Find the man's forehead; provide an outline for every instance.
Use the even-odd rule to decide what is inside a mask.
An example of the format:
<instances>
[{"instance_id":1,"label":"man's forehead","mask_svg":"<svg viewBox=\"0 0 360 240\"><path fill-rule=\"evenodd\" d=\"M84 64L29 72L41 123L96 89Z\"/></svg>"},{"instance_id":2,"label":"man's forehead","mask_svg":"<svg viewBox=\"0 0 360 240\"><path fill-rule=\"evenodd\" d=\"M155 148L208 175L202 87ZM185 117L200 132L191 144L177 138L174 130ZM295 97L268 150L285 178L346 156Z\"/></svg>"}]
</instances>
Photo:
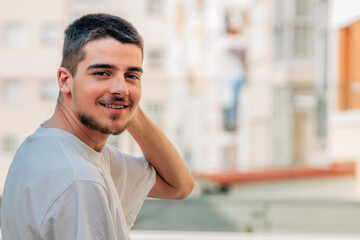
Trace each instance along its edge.
<instances>
[{"instance_id":1,"label":"man's forehead","mask_svg":"<svg viewBox=\"0 0 360 240\"><path fill-rule=\"evenodd\" d=\"M114 38L110 37L105 37L107 38L100 38L91 40L86 43L83 48L85 48L84 49L93 47L99 45L97 44L104 45L109 44L113 43L112 44L116 43L122 46L134 48L134 47L138 49L141 53L142 52L142 48L137 44L136 43L132 43L122 42Z\"/></svg>"},{"instance_id":2,"label":"man's forehead","mask_svg":"<svg viewBox=\"0 0 360 240\"><path fill-rule=\"evenodd\" d=\"M104 38L106 39L101 39L89 41L85 46L84 44L83 52L84 56L81 61L82 63L87 62L85 68L89 68L91 64L92 65L109 65L105 67L107 68L119 69L119 63L120 61L122 66L124 62L128 65L132 67L140 68L142 73L141 65L142 67L142 53L141 49L138 45L131 43L123 43L114 39L110 38Z\"/></svg>"}]
</instances>

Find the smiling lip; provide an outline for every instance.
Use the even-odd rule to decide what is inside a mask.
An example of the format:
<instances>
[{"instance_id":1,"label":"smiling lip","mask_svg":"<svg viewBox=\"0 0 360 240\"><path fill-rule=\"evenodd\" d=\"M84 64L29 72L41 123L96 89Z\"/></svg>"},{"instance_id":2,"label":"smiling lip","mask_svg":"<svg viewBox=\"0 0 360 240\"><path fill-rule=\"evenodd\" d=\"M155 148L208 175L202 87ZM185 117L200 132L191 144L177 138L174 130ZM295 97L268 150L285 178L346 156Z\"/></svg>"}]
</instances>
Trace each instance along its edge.
<instances>
[{"instance_id":1,"label":"smiling lip","mask_svg":"<svg viewBox=\"0 0 360 240\"><path fill-rule=\"evenodd\" d=\"M104 107L109 111L110 111L111 114L118 114L122 112L127 108L131 105L130 104L122 103L100 103L100 105Z\"/></svg>"},{"instance_id":2,"label":"smiling lip","mask_svg":"<svg viewBox=\"0 0 360 240\"><path fill-rule=\"evenodd\" d=\"M123 109L129 106L126 105L122 105L112 104L100 104L103 106L108 108L119 109Z\"/></svg>"}]
</instances>

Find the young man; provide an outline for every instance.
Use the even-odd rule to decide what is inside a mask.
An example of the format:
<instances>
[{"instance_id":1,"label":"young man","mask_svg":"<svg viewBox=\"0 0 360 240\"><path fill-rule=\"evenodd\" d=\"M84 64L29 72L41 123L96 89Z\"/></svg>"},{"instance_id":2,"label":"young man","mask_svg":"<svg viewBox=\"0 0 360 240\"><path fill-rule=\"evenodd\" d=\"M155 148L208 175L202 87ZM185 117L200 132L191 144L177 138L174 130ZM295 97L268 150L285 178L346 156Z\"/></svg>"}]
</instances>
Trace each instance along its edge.
<instances>
[{"instance_id":1,"label":"young man","mask_svg":"<svg viewBox=\"0 0 360 240\"><path fill-rule=\"evenodd\" d=\"M189 195L194 185L191 175L174 147L165 136L145 115L138 105L140 101L143 52L143 42L133 25L122 19L108 14L90 14L82 17L74 22L66 29L61 67L57 73L58 83L60 91L54 115L40 126L34 133L26 139L17 152L8 173L2 200L2 232L3 240L26 239L107 239L129 239L128 231L133 225L136 217L146 197L173 199L182 199ZM115 148L106 144L109 134L121 134L125 129L129 132L142 149L145 158L139 158L122 153Z\"/></svg>"}]
</instances>

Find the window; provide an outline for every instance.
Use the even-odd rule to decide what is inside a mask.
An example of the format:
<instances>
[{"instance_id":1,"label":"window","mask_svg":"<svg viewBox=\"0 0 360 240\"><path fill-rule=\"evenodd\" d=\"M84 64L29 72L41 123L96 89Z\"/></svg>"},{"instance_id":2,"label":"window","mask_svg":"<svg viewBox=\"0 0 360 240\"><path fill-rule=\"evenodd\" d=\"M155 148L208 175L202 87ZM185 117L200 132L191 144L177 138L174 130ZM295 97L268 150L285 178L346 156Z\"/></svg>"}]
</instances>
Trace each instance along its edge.
<instances>
[{"instance_id":1,"label":"window","mask_svg":"<svg viewBox=\"0 0 360 240\"><path fill-rule=\"evenodd\" d=\"M9 46L21 46L24 41L24 35L23 28L18 24L7 24L9 25L5 25L3 29L3 39L2 39L4 43L5 44Z\"/></svg>"},{"instance_id":2,"label":"window","mask_svg":"<svg viewBox=\"0 0 360 240\"><path fill-rule=\"evenodd\" d=\"M360 109L360 69L358 65L360 61L360 45L358 44L360 40L360 20L350 25L339 30L338 35L338 47L339 51L338 62L338 109L341 111L353 109Z\"/></svg>"},{"instance_id":3,"label":"window","mask_svg":"<svg viewBox=\"0 0 360 240\"><path fill-rule=\"evenodd\" d=\"M2 151L5 153L14 153L16 151L18 143L16 138L12 136L8 136L3 138L2 147Z\"/></svg>"},{"instance_id":4,"label":"window","mask_svg":"<svg viewBox=\"0 0 360 240\"><path fill-rule=\"evenodd\" d=\"M238 111L239 91L245 81L243 76L242 76L235 78L227 83L226 85L224 81L224 87L223 85L224 90L223 107L223 129L226 131L235 131L237 128Z\"/></svg>"},{"instance_id":5,"label":"window","mask_svg":"<svg viewBox=\"0 0 360 240\"><path fill-rule=\"evenodd\" d=\"M293 49L292 53L295 58L302 58L311 57L313 52L314 33L313 32L313 18L311 8L312 7L309 0L295 0L294 9L295 13L293 19L293 45L292 49Z\"/></svg>"},{"instance_id":6,"label":"window","mask_svg":"<svg viewBox=\"0 0 360 240\"><path fill-rule=\"evenodd\" d=\"M49 101L54 100L57 98L59 91L57 83L55 80L49 80L44 82L43 82L41 86L41 98L46 101Z\"/></svg>"},{"instance_id":7,"label":"window","mask_svg":"<svg viewBox=\"0 0 360 240\"><path fill-rule=\"evenodd\" d=\"M148 10L147 8L148 13L153 15L162 14L163 10L163 6L164 4L163 0L148 0Z\"/></svg>"},{"instance_id":8,"label":"window","mask_svg":"<svg viewBox=\"0 0 360 240\"><path fill-rule=\"evenodd\" d=\"M42 44L43 43L46 45L56 45L60 43L61 41L61 33L60 29L56 26L52 25L48 25L48 26L43 27L42 32L42 37L41 35L42 40Z\"/></svg>"},{"instance_id":9,"label":"window","mask_svg":"<svg viewBox=\"0 0 360 240\"><path fill-rule=\"evenodd\" d=\"M312 52L313 42L314 41L313 36L313 32L312 27L299 25L294 27L294 35L293 56L301 58L304 57L311 56Z\"/></svg>"},{"instance_id":10,"label":"window","mask_svg":"<svg viewBox=\"0 0 360 240\"><path fill-rule=\"evenodd\" d=\"M295 12L297 16L305 16L309 15L310 11L309 13L310 4L309 0L296 0L295 5Z\"/></svg>"},{"instance_id":11,"label":"window","mask_svg":"<svg viewBox=\"0 0 360 240\"><path fill-rule=\"evenodd\" d=\"M3 82L2 91L2 97L5 102L7 102L16 103L20 101L22 97L22 90L18 81L14 80L7 80Z\"/></svg>"},{"instance_id":12,"label":"window","mask_svg":"<svg viewBox=\"0 0 360 240\"><path fill-rule=\"evenodd\" d=\"M276 0L275 13L275 58L277 59L281 59L285 57L284 51L285 49L285 44L284 46L285 38L285 28L284 24L285 20L284 11L284 7L283 0Z\"/></svg>"},{"instance_id":13,"label":"window","mask_svg":"<svg viewBox=\"0 0 360 240\"><path fill-rule=\"evenodd\" d=\"M149 65L153 67L158 67L162 65L163 59L163 51L159 49L153 49L148 52L149 59Z\"/></svg>"},{"instance_id":14,"label":"window","mask_svg":"<svg viewBox=\"0 0 360 240\"><path fill-rule=\"evenodd\" d=\"M289 58L296 59L307 59L313 57L314 47L313 43L315 39L314 36L314 15L311 2L308 0L295 0L291 1L283 0L276 0L274 21L275 23L274 29L275 35L275 58L280 60L281 59Z\"/></svg>"}]
</instances>

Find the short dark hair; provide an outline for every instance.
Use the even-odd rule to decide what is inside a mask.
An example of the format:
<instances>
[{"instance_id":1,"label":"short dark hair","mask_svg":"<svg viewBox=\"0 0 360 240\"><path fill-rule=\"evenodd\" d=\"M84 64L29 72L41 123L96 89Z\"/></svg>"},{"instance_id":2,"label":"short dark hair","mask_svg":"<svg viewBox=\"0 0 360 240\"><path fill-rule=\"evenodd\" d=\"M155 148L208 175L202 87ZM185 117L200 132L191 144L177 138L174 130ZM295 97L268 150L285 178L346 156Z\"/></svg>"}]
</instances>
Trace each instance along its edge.
<instances>
[{"instance_id":1,"label":"short dark hair","mask_svg":"<svg viewBox=\"0 0 360 240\"><path fill-rule=\"evenodd\" d=\"M63 50L63 54L61 66L69 70L72 75L76 75L78 63L82 61L85 57L84 47L89 41L106 38L113 38L122 43L130 43L139 46L143 56L143 40L133 25L127 21L119 17L108 14L99 13L97 14L89 14L81 17L70 24L65 31Z\"/></svg>"}]
</instances>

